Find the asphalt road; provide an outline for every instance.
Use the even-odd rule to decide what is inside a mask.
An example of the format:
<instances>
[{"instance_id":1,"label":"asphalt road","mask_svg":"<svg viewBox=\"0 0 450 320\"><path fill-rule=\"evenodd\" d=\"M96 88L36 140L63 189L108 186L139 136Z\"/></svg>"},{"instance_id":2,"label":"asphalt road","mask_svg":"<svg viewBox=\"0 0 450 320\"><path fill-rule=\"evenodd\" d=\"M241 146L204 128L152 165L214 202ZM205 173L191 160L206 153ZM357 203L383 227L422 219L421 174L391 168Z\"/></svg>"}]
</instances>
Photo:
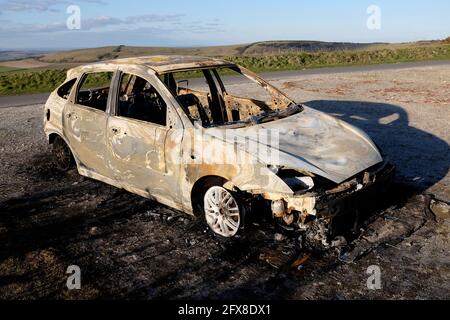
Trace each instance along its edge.
<instances>
[{"instance_id":1,"label":"asphalt road","mask_svg":"<svg viewBox=\"0 0 450 320\"><path fill-rule=\"evenodd\" d=\"M341 67L325 68L301 70L285 71L262 73L261 76L267 80L275 81L274 80L294 78L304 75L316 75L334 73L364 72L373 71L393 70L398 69L405 69L415 67L437 66L444 65L450 65L450 60L446 60L442 61L428 61L407 63L387 64L363 66ZM18 107L36 104L44 104L50 93L40 93L38 94L34 94L15 96L8 96L0 97L0 108L9 107Z\"/></svg>"},{"instance_id":2,"label":"asphalt road","mask_svg":"<svg viewBox=\"0 0 450 320\"><path fill-rule=\"evenodd\" d=\"M32 94L16 96L8 96L0 97L0 108L9 107L17 107L30 105L37 104L41 104L45 103L49 95L49 93L41 93L37 94Z\"/></svg>"}]
</instances>

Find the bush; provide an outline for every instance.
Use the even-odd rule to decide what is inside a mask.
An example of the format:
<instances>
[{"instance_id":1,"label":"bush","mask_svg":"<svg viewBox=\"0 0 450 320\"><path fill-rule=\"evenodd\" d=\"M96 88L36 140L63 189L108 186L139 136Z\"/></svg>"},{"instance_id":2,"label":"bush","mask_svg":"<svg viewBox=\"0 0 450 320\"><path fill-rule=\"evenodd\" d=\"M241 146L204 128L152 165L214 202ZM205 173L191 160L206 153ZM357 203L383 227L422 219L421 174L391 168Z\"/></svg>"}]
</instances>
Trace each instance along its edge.
<instances>
[{"instance_id":1,"label":"bush","mask_svg":"<svg viewBox=\"0 0 450 320\"><path fill-rule=\"evenodd\" d=\"M357 65L389 63L415 61L439 59L450 59L450 46L445 45L441 46L417 47L399 49L384 49L368 51L340 51L330 52L302 53L275 55L268 55L255 57L253 56L237 56L227 57L226 60L239 64L255 71L292 70L315 67L336 66Z\"/></svg>"},{"instance_id":2,"label":"bush","mask_svg":"<svg viewBox=\"0 0 450 320\"><path fill-rule=\"evenodd\" d=\"M0 74L0 95L10 95L27 93L46 92L52 91L66 79L66 70L46 70L44 71L31 71L10 73Z\"/></svg>"}]
</instances>

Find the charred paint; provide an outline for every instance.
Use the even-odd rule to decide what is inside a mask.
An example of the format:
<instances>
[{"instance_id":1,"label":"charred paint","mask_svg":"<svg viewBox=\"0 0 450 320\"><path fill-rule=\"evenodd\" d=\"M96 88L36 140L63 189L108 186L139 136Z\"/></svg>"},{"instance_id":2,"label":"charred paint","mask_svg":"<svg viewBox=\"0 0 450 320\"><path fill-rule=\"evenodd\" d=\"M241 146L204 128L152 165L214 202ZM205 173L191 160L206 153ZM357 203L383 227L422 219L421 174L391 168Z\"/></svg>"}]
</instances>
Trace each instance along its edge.
<instances>
[{"instance_id":1,"label":"charred paint","mask_svg":"<svg viewBox=\"0 0 450 320\"><path fill-rule=\"evenodd\" d=\"M297 114L267 123L223 128L219 126L209 128L197 127L177 99L158 77L169 72L226 67L238 68L246 77L259 84L270 93L272 99L268 104L255 100L224 95L225 113L230 120L235 110L249 116L266 109L282 111L295 103L283 93L250 71L225 61L209 58L173 56L148 57L123 59L79 67L68 71L68 79L78 78L75 88L79 85L81 76L85 73L102 71L115 73L111 88L117 91L117 79L121 73L128 73L144 78L159 92L167 106L167 125L163 126L120 117L116 113L114 99L110 98L107 111L103 112L75 104L76 89L73 89L67 101L58 96L56 91L52 93L45 107L46 113L49 109L53 117L44 121L46 135L58 134L65 140L73 152L80 174L93 178L165 204L192 214L191 192L196 182L205 177L221 177L226 181L225 188L260 197L269 202L277 202L277 215L288 224L294 223L294 212L298 213L299 224L304 223L306 216L316 216L318 203L325 197L358 191L358 184L367 185L373 182L372 175L364 175L362 182L346 181L383 161L380 152L365 133L341 121L307 107ZM252 130L279 130L280 140L279 151L280 155L279 163L272 163L243 149L235 142L235 138L248 137ZM294 172L294 177L320 177L337 184L334 188L321 192L297 193L269 165ZM196 130L201 131L203 147L201 154L197 154L194 145ZM235 156L243 161L224 165L223 154ZM199 92L190 91L206 104L209 97ZM232 133L227 136L225 130Z\"/></svg>"}]
</instances>

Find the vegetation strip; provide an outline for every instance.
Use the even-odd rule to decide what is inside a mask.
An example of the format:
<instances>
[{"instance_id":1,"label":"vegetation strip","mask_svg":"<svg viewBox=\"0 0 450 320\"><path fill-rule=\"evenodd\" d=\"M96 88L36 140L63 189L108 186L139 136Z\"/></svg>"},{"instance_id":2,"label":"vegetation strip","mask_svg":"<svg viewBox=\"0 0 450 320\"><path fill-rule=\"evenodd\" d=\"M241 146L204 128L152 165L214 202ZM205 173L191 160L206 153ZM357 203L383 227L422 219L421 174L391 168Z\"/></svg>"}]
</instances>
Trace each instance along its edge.
<instances>
[{"instance_id":1,"label":"vegetation strip","mask_svg":"<svg viewBox=\"0 0 450 320\"><path fill-rule=\"evenodd\" d=\"M221 58L241 65L257 72L296 70L325 67L344 66L365 65L420 61L433 60L441 60L450 59L450 45L445 44L437 46L422 46L392 49L386 49L359 51L354 51L304 52L286 54L255 56L230 56ZM15 71L10 68L0 67L0 96L47 92L54 90L65 78L67 69L29 70L25 70Z\"/></svg>"}]
</instances>

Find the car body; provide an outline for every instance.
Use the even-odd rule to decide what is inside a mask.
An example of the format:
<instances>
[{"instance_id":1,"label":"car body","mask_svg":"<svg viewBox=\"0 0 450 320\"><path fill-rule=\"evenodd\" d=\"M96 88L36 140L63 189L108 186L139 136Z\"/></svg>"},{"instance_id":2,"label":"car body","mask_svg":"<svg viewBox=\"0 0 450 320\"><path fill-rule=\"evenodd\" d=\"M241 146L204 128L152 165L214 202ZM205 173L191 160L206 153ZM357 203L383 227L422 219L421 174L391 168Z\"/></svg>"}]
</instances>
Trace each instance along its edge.
<instances>
[{"instance_id":1,"label":"car body","mask_svg":"<svg viewBox=\"0 0 450 320\"><path fill-rule=\"evenodd\" d=\"M297 103L252 72L229 62L211 58L178 56L154 56L115 60L78 67L68 71L66 81L51 94L45 106L44 129L49 141L53 146L61 168L67 169L73 160L80 174L154 200L192 215L200 214L215 233L223 237L233 237L239 233L249 212L255 212L253 203L263 203L269 207L275 219L306 229L311 221L332 221L331 203L389 179L395 170L384 158L374 142L362 131L333 117ZM246 87L239 82L225 86L228 78L236 75L248 81L269 96L265 101L230 93L227 88L242 89L245 95ZM194 90L188 82L195 83L199 77L205 81ZM250 144L265 151L255 152L245 147Z\"/></svg>"}]
</instances>

